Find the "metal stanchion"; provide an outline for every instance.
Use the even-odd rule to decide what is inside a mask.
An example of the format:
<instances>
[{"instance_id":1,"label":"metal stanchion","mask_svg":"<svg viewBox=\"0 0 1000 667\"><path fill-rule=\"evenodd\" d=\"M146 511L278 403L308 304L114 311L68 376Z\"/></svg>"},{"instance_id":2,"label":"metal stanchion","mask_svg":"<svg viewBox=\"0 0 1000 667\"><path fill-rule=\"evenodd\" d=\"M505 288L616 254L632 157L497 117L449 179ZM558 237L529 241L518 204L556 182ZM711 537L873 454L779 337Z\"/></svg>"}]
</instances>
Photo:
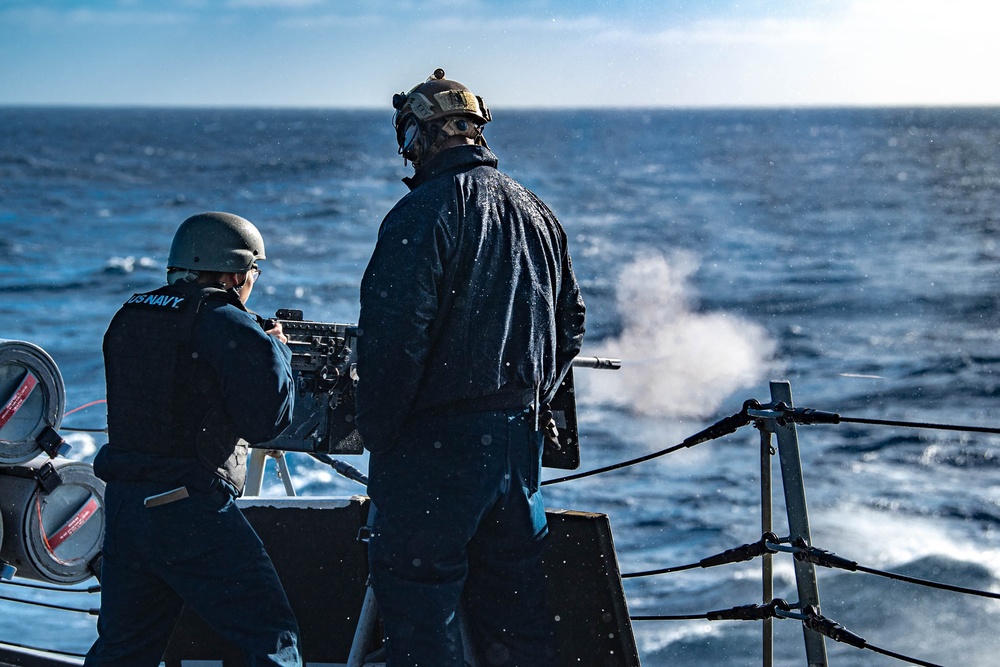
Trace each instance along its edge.
<instances>
[{"instance_id":1,"label":"metal stanchion","mask_svg":"<svg viewBox=\"0 0 1000 667\"><path fill-rule=\"evenodd\" d=\"M790 540L802 539L806 544L811 544L808 515L797 434L794 422L782 419L784 412L772 410L766 406L761 409L752 409L747 412L752 417L764 420L766 427L777 435L779 461L782 478L790 536ZM799 598L798 608L813 606L818 612L820 604L815 568L812 563L796 559L794 563L794 569ZM809 667L828 667L828 659L823 635L804 626L803 630L806 653ZM793 406L790 384L786 382L770 382L772 406L782 405L789 409Z\"/></svg>"}]
</instances>

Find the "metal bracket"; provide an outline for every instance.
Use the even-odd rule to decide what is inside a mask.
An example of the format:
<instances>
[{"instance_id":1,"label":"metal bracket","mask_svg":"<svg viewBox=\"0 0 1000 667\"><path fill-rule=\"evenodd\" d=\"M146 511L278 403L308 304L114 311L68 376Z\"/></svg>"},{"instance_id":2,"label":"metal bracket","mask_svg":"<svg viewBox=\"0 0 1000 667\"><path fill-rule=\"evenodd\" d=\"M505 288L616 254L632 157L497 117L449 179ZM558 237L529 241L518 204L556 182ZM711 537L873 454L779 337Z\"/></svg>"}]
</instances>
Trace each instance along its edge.
<instances>
[{"instance_id":1,"label":"metal bracket","mask_svg":"<svg viewBox=\"0 0 1000 667\"><path fill-rule=\"evenodd\" d=\"M60 475L51 462L47 462L35 472L34 476L46 495L51 494L63 481Z\"/></svg>"},{"instance_id":2,"label":"metal bracket","mask_svg":"<svg viewBox=\"0 0 1000 667\"><path fill-rule=\"evenodd\" d=\"M71 450L71 446L59 435L57 431L50 426L45 426L41 433L36 437L36 441L40 448L51 458L66 454Z\"/></svg>"}]
</instances>

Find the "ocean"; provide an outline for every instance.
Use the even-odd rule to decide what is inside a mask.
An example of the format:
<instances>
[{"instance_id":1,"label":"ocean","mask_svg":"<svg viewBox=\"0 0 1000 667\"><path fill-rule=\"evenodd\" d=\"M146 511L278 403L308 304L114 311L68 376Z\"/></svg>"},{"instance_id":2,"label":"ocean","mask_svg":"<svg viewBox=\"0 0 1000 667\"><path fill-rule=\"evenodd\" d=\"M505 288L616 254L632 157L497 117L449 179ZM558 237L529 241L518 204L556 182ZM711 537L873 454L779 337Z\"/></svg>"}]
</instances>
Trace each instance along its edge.
<instances>
[{"instance_id":1,"label":"ocean","mask_svg":"<svg viewBox=\"0 0 1000 667\"><path fill-rule=\"evenodd\" d=\"M1000 108L915 108L907 109L496 111L486 135L504 170L545 199L563 223L589 312L584 354L621 358L620 371L577 370L583 471L657 452L740 410L746 399L769 402L769 380L789 380L796 405L858 418L1000 427ZM200 109L0 108L0 338L32 342L53 356L65 380L68 411L104 398L101 338L116 308L131 294L161 285L172 232L185 217L204 210L227 210L255 221L265 237L268 257L249 306L263 315L284 307L303 309L307 319L356 323L360 280L383 216L406 190L388 111ZM1000 442L996 435L851 423L798 427L813 545L869 567L989 592L1000 589ZM608 513L623 573L687 564L760 538L759 433L749 425L732 435L615 472L544 488L548 507ZM880 648L939 664L987 667L1000 651L1000 601L906 584L867 574L818 568L823 614ZM761 664L760 625L754 622L636 621L633 627L644 667L751 666ZM760 602L760 564L753 562L624 581L631 614L681 616ZM83 654L95 637L95 617L0 601L0 639ZM303 454L287 455L298 495L351 495L364 489ZM102 403L66 415L62 431L76 460L91 460L103 436L68 430L105 426ZM799 620L775 620L775 666L806 665ZM901 661L827 640L830 663L839 667L895 665ZM797 600L790 555L775 555L775 597ZM95 596L25 592L2 586L0 593L85 607L99 606ZM786 530L776 485L775 532ZM272 469L264 493L285 494ZM366 471L366 456L344 459Z\"/></svg>"}]
</instances>

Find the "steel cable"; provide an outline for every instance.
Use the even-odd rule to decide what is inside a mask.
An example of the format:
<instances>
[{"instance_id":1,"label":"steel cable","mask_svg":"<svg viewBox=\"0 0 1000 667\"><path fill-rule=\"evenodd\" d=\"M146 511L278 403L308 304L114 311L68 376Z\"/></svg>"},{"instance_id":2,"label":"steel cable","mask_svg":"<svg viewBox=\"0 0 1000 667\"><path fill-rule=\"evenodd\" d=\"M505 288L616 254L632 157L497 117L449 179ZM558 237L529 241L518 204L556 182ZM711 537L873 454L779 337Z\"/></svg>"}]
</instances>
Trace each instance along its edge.
<instances>
[{"instance_id":1,"label":"steel cable","mask_svg":"<svg viewBox=\"0 0 1000 667\"><path fill-rule=\"evenodd\" d=\"M791 408L782 402L768 409L781 416L775 417L779 423L790 422L806 425L850 423L954 431L996 434L1000 434L1000 428L994 427L984 427L926 422L920 422L852 417L846 417L834 412L826 412L808 408Z\"/></svg>"},{"instance_id":2,"label":"steel cable","mask_svg":"<svg viewBox=\"0 0 1000 667\"><path fill-rule=\"evenodd\" d=\"M751 560L766 553L777 553L771 545L788 540L782 540L772 533L765 533L757 542L730 549L718 554L702 559L698 562L685 565L625 574L620 575L622 579L657 575L693 569L697 567L706 568Z\"/></svg>"},{"instance_id":3,"label":"steel cable","mask_svg":"<svg viewBox=\"0 0 1000 667\"><path fill-rule=\"evenodd\" d=\"M100 592L101 588L99 585L89 587L84 589L78 588L68 588L56 586L50 586L42 584L37 584L4 580L0 580L0 585L12 586L40 590L61 592L62 593L87 593L91 594Z\"/></svg>"},{"instance_id":4,"label":"steel cable","mask_svg":"<svg viewBox=\"0 0 1000 667\"><path fill-rule=\"evenodd\" d=\"M1000 434L1000 428L990 427L981 427L935 423L902 421L845 417L841 416L839 421L845 423L853 423L930 429L959 431L981 433Z\"/></svg>"},{"instance_id":5,"label":"steel cable","mask_svg":"<svg viewBox=\"0 0 1000 667\"><path fill-rule=\"evenodd\" d=\"M813 546L806 545L803 540L797 539L789 548L797 560L810 562L825 567L850 571L856 571L917 585L958 593L994 599L1000 599L1000 593L996 593L947 584L866 567L855 562L832 553Z\"/></svg>"},{"instance_id":6,"label":"steel cable","mask_svg":"<svg viewBox=\"0 0 1000 667\"><path fill-rule=\"evenodd\" d=\"M600 468L554 479L543 481L542 486L580 479L620 469L648 461L687 447L691 445L681 444L667 448L663 450L640 457Z\"/></svg>"},{"instance_id":7,"label":"steel cable","mask_svg":"<svg viewBox=\"0 0 1000 667\"><path fill-rule=\"evenodd\" d=\"M0 600L2 600L47 608L64 611L83 613L95 616L99 616L99 609L94 608L84 609L28 600L0 595Z\"/></svg>"},{"instance_id":8,"label":"steel cable","mask_svg":"<svg viewBox=\"0 0 1000 667\"><path fill-rule=\"evenodd\" d=\"M944 667L936 663L933 663L890 651L871 644L866 644L865 649L899 660L924 667Z\"/></svg>"},{"instance_id":9,"label":"steel cable","mask_svg":"<svg viewBox=\"0 0 1000 667\"><path fill-rule=\"evenodd\" d=\"M857 571L922 586L929 587L964 594L996 599L1000 599L1000 594L931 581L899 574L877 570L858 565Z\"/></svg>"},{"instance_id":10,"label":"steel cable","mask_svg":"<svg viewBox=\"0 0 1000 667\"><path fill-rule=\"evenodd\" d=\"M924 667L943 667L940 665L874 646L858 635L848 630L838 623L819 614L814 607L807 607L801 611L793 611L791 606L783 599L774 599L768 605L756 604L746 605L699 614L667 615L640 615L630 616L631 621L700 620L718 621L723 620L741 620L760 621L771 618L800 620L804 626L836 641L861 649L871 651L906 662Z\"/></svg>"},{"instance_id":11,"label":"steel cable","mask_svg":"<svg viewBox=\"0 0 1000 667\"><path fill-rule=\"evenodd\" d=\"M12 642L5 640L0 640L0 645L8 646L40 652L78 658L86 658L85 654L82 654L54 649L46 648L40 648L28 645Z\"/></svg>"}]
</instances>

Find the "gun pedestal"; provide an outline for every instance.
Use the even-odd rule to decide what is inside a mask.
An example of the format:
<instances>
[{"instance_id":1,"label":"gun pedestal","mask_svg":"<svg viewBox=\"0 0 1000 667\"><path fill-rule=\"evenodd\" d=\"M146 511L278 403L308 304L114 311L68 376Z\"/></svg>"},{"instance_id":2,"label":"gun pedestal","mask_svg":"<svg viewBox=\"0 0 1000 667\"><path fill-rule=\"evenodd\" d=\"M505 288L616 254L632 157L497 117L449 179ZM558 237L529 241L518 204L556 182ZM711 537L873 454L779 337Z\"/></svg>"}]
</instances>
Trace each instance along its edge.
<instances>
[{"instance_id":1,"label":"gun pedestal","mask_svg":"<svg viewBox=\"0 0 1000 667\"><path fill-rule=\"evenodd\" d=\"M375 644L374 640L377 627L378 608L370 577L366 582L366 592L348 659L344 666L335 665L331 667L385 667L385 659L381 649L370 651ZM464 607L460 606L459 618L465 664L469 667L480 667L472 648ZM365 532L370 535L376 514L376 506L371 502Z\"/></svg>"},{"instance_id":2,"label":"gun pedestal","mask_svg":"<svg viewBox=\"0 0 1000 667\"><path fill-rule=\"evenodd\" d=\"M268 457L274 458L277 466L277 472L283 484L287 496L292 497L296 495L285 458L284 452L280 451L257 449L251 449L248 462L248 468L245 492L245 496L259 496L262 488L262 482Z\"/></svg>"}]
</instances>

